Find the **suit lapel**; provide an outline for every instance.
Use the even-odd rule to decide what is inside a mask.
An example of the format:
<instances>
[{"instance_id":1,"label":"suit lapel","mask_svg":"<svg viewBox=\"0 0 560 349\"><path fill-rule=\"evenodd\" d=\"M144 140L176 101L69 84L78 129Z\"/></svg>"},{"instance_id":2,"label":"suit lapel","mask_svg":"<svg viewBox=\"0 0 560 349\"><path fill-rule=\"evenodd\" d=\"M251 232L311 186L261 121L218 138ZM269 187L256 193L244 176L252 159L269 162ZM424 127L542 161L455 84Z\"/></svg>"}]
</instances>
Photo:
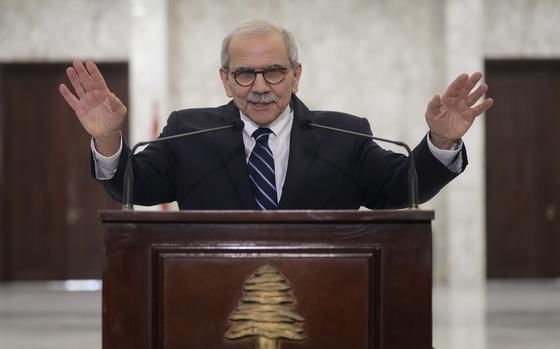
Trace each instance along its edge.
<instances>
[{"instance_id":1,"label":"suit lapel","mask_svg":"<svg viewBox=\"0 0 560 349\"><path fill-rule=\"evenodd\" d=\"M296 196L310 166L314 158L320 143L321 137L311 129L302 125L302 119L309 119L310 113L306 106L294 95L292 97L292 107L294 110L294 117L290 140L290 148L288 164L286 176L279 205L279 209L284 209L294 207Z\"/></svg>"},{"instance_id":2,"label":"suit lapel","mask_svg":"<svg viewBox=\"0 0 560 349\"><path fill-rule=\"evenodd\" d=\"M219 149L223 159L225 166L240 197L244 209L257 209L252 188L250 186L245 155L245 150L242 135L240 130L235 130L230 132L226 131L215 135L217 144L220 144ZM227 106L226 112L222 114L222 119L227 123L240 119L238 110L232 101Z\"/></svg>"}]
</instances>

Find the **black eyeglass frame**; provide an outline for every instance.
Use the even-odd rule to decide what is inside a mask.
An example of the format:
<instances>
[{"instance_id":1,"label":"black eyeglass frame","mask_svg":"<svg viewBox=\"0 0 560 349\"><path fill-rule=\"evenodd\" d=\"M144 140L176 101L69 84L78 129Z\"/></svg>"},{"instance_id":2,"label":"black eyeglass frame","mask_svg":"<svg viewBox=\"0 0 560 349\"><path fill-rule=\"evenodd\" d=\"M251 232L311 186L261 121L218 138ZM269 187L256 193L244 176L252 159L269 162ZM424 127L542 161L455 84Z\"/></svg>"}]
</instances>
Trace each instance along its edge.
<instances>
[{"instance_id":1,"label":"black eyeglass frame","mask_svg":"<svg viewBox=\"0 0 560 349\"><path fill-rule=\"evenodd\" d=\"M241 86L246 87L252 86L255 82L258 74L261 74L263 78L268 84L272 85L276 85L280 83L284 80L287 73L289 69L288 67L280 66L273 66L258 70L245 68L244 68L231 72L229 72L233 77L237 84ZM271 82L267 79L266 74L271 71L278 71L282 73L282 77L279 81L275 82ZM252 74L253 78L251 82L247 84L243 84L238 81L238 74Z\"/></svg>"}]
</instances>

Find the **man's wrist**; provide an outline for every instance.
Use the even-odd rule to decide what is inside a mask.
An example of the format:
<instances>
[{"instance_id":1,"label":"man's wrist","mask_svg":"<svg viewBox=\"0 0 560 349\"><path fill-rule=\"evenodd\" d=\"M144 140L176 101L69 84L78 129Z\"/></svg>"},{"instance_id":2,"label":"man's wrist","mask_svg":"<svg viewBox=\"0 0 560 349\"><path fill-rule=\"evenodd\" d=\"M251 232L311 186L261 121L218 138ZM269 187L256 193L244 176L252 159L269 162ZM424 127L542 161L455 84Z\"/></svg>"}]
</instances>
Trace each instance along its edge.
<instances>
[{"instance_id":1,"label":"man's wrist","mask_svg":"<svg viewBox=\"0 0 560 349\"><path fill-rule=\"evenodd\" d=\"M90 143L91 150L93 155L93 159L95 170L95 175L96 179L101 180L108 180L112 179L115 173L118 166L119 158L122 151L122 136L120 140L119 147L116 153L111 156L107 157L99 153L95 145L95 140L92 136Z\"/></svg>"},{"instance_id":2,"label":"man's wrist","mask_svg":"<svg viewBox=\"0 0 560 349\"><path fill-rule=\"evenodd\" d=\"M116 131L118 132L107 135L102 136L94 137L94 142L95 148L97 152L104 156L108 157L113 155L119 150L121 141L121 131Z\"/></svg>"},{"instance_id":3,"label":"man's wrist","mask_svg":"<svg viewBox=\"0 0 560 349\"><path fill-rule=\"evenodd\" d=\"M434 135L430 130L429 135L430 139L433 145L439 149L446 150L454 150L460 142L460 139L449 139L441 137Z\"/></svg>"}]
</instances>

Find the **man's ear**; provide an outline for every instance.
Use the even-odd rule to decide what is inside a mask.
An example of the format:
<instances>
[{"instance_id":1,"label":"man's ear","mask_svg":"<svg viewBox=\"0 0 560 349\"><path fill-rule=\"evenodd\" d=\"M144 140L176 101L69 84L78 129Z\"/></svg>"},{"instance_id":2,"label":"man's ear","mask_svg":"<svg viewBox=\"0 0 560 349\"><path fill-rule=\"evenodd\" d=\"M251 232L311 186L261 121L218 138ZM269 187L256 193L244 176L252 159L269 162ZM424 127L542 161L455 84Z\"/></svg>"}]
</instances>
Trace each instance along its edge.
<instances>
[{"instance_id":1,"label":"man's ear","mask_svg":"<svg viewBox=\"0 0 560 349\"><path fill-rule=\"evenodd\" d=\"M233 97L233 92L230 85L229 75L227 71L223 68L220 68L219 73L220 71L220 75L225 91L227 96L231 98Z\"/></svg>"},{"instance_id":2,"label":"man's ear","mask_svg":"<svg viewBox=\"0 0 560 349\"><path fill-rule=\"evenodd\" d=\"M303 65L299 64L295 67L294 72L294 78L292 82L292 93L294 93L294 94L298 91L300 78L301 78L302 70L302 66Z\"/></svg>"}]
</instances>

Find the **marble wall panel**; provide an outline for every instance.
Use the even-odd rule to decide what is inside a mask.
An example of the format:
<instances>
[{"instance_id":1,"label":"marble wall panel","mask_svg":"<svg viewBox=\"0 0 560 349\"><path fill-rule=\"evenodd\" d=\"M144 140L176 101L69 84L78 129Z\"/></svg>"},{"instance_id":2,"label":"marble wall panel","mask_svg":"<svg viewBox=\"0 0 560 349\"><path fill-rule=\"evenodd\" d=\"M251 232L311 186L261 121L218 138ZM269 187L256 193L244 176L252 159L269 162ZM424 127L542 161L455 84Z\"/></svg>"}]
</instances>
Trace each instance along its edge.
<instances>
[{"instance_id":1,"label":"marble wall panel","mask_svg":"<svg viewBox=\"0 0 560 349\"><path fill-rule=\"evenodd\" d=\"M448 279L451 286L461 288L472 287L477 289L483 286L485 279L485 255L484 158L484 122L479 117L464 137L464 141L469 153L469 165L467 170L451 185L446 190L447 210L442 213L447 215L445 231L448 235L447 251ZM472 0L467 2L460 0L447 0L446 5L446 75L448 80L452 80L462 72L482 71L483 67L484 5L484 0Z\"/></svg>"},{"instance_id":2,"label":"marble wall panel","mask_svg":"<svg viewBox=\"0 0 560 349\"><path fill-rule=\"evenodd\" d=\"M128 54L130 27L129 4L128 0L2 0L0 4L0 62L33 61L43 62L48 61L69 61L77 57L106 61L128 61Z\"/></svg>"},{"instance_id":3,"label":"marble wall panel","mask_svg":"<svg viewBox=\"0 0 560 349\"><path fill-rule=\"evenodd\" d=\"M494 58L560 58L560 0L541 0L537 1L529 0L487 0L485 3L484 20L485 18L484 48L485 57Z\"/></svg>"},{"instance_id":4,"label":"marble wall panel","mask_svg":"<svg viewBox=\"0 0 560 349\"><path fill-rule=\"evenodd\" d=\"M437 15L442 13L441 0L426 1L419 7L411 0L383 1L353 0L345 1L318 1L274 0L270 1L238 0L229 1L171 0L170 5L170 77L170 104L173 109L179 108L218 105L228 101L218 76L220 42L230 29L243 21L259 19L270 20L291 30L298 41L303 72L299 95L311 108L343 111L368 118L377 134L404 140L415 144L427 130L423 116L429 97L442 89L442 23Z\"/></svg>"}]
</instances>

